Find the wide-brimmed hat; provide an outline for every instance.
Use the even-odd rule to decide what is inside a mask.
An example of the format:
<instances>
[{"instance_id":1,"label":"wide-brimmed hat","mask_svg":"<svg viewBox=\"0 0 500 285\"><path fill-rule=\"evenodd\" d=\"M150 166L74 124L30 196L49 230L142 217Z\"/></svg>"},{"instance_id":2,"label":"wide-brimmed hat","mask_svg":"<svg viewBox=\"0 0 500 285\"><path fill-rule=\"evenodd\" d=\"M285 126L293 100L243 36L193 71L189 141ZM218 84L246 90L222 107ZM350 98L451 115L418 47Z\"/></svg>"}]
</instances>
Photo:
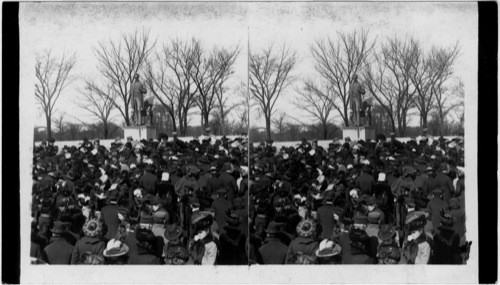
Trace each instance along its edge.
<instances>
[{"instance_id":1,"label":"wide-brimmed hat","mask_svg":"<svg viewBox=\"0 0 500 285\"><path fill-rule=\"evenodd\" d=\"M330 240L326 239L325 239L321 241L321 242L318 249L317 249L315 253L317 257L330 257L338 255L341 253L341 249L340 245Z\"/></svg>"},{"instance_id":2,"label":"wide-brimmed hat","mask_svg":"<svg viewBox=\"0 0 500 285\"><path fill-rule=\"evenodd\" d=\"M63 233L67 231L65 226L63 222L61 221L55 221L54 224L53 229L52 227L51 232L55 234L59 234Z\"/></svg>"},{"instance_id":3,"label":"wide-brimmed hat","mask_svg":"<svg viewBox=\"0 0 500 285\"><path fill-rule=\"evenodd\" d=\"M83 231L86 236L91 237L95 237L99 236L102 232L102 224L99 220L95 219L88 219L83 226Z\"/></svg>"},{"instance_id":4,"label":"wide-brimmed hat","mask_svg":"<svg viewBox=\"0 0 500 285\"><path fill-rule=\"evenodd\" d=\"M312 220L308 219L302 219L304 220L300 221L296 228L296 230L299 236L304 237L311 237L315 234L316 226Z\"/></svg>"},{"instance_id":5,"label":"wide-brimmed hat","mask_svg":"<svg viewBox=\"0 0 500 285\"><path fill-rule=\"evenodd\" d=\"M400 260L401 253L399 248L393 245L384 245L383 247L382 245L378 251L378 254L380 259L384 259L387 258L398 261Z\"/></svg>"},{"instance_id":6,"label":"wide-brimmed hat","mask_svg":"<svg viewBox=\"0 0 500 285\"><path fill-rule=\"evenodd\" d=\"M183 233L183 229L177 224L176 223L168 225L164 233L164 237L168 240L170 241L178 239L182 234Z\"/></svg>"},{"instance_id":7,"label":"wide-brimmed hat","mask_svg":"<svg viewBox=\"0 0 500 285\"><path fill-rule=\"evenodd\" d=\"M126 244L119 240L113 239L111 239L107 244L106 248L103 253L104 258L105 257L119 257L127 254L129 250L129 248Z\"/></svg>"},{"instance_id":8,"label":"wide-brimmed hat","mask_svg":"<svg viewBox=\"0 0 500 285\"><path fill-rule=\"evenodd\" d=\"M378 238L384 241L390 240L394 238L396 234L396 230L390 225L386 224L381 226L379 231L378 234Z\"/></svg>"},{"instance_id":9,"label":"wide-brimmed hat","mask_svg":"<svg viewBox=\"0 0 500 285\"><path fill-rule=\"evenodd\" d=\"M422 228L426 225L427 221L425 213L421 211L411 211L407 216L405 221L405 225L407 228L409 232L413 231L417 229Z\"/></svg>"}]
</instances>

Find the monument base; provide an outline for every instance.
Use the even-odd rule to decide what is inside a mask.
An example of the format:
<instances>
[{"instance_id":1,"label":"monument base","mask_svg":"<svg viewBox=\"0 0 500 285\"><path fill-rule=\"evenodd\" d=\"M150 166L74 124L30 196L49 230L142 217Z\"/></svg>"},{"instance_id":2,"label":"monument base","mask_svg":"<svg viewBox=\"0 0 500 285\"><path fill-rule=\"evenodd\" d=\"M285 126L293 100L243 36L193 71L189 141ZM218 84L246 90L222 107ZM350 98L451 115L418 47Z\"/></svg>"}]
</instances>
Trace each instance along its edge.
<instances>
[{"instance_id":1,"label":"monument base","mask_svg":"<svg viewBox=\"0 0 500 285\"><path fill-rule=\"evenodd\" d=\"M361 140L366 141L370 140L375 139L375 129L372 127L364 126L360 126L358 127L346 127L342 128L343 136L344 140L347 136L348 137L353 141L357 141Z\"/></svg>"},{"instance_id":2,"label":"monument base","mask_svg":"<svg viewBox=\"0 0 500 285\"><path fill-rule=\"evenodd\" d=\"M157 139L156 128L155 126L150 126L142 125L140 126L130 126L124 127L124 135L125 139L128 137L132 137L133 140L142 140Z\"/></svg>"}]
</instances>

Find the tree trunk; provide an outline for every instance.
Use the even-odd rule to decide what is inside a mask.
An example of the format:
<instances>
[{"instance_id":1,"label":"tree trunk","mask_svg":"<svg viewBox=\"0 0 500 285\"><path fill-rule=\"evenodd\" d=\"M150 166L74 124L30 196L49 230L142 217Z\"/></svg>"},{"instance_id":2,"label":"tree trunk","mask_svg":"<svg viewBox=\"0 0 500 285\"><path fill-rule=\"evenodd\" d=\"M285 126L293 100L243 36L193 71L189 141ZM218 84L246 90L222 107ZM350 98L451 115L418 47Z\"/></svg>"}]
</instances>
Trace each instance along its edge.
<instances>
[{"instance_id":1,"label":"tree trunk","mask_svg":"<svg viewBox=\"0 0 500 285\"><path fill-rule=\"evenodd\" d=\"M323 122L323 139L326 140L328 136L328 131L327 127L328 127L326 122Z\"/></svg>"},{"instance_id":2,"label":"tree trunk","mask_svg":"<svg viewBox=\"0 0 500 285\"><path fill-rule=\"evenodd\" d=\"M267 139L271 139L271 121L270 114L266 114L265 118L266 124L266 129Z\"/></svg>"},{"instance_id":3,"label":"tree trunk","mask_svg":"<svg viewBox=\"0 0 500 285\"><path fill-rule=\"evenodd\" d=\"M51 124L51 120L50 115L46 115L46 121L47 127L46 125L47 138L48 140L52 138Z\"/></svg>"},{"instance_id":4,"label":"tree trunk","mask_svg":"<svg viewBox=\"0 0 500 285\"><path fill-rule=\"evenodd\" d=\"M427 128L428 124L428 118L427 120L428 115L428 111L424 111L426 112L422 112L421 117L421 127L423 128Z\"/></svg>"},{"instance_id":5,"label":"tree trunk","mask_svg":"<svg viewBox=\"0 0 500 285\"><path fill-rule=\"evenodd\" d=\"M349 120L348 109L347 105L344 105L344 115L342 116L344 120L345 127L349 127Z\"/></svg>"},{"instance_id":6,"label":"tree trunk","mask_svg":"<svg viewBox=\"0 0 500 285\"><path fill-rule=\"evenodd\" d=\"M125 114L125 122L126 126L131 126L129 112L129 108L128 104L125 104L124 112Z\"/></svg>"},{"instance_id":7,"label":"tree trunk","mask_svg":"<svg viewBox=\"0 0 500 285\"><path fill-rule=\"evenodd\" d=\"M109 132L108 128L108 124L107 123L103 123L103 129L104 139L108 139Z\"/></svg>"},{"instance_id":8,"label":"tree trunk","mask_svg":"<svg viewBox=\"0 0 500 285\"><path fill-rule=\"evenodd\" d=\"M170 116L172 120L173 131L176 132L177 130L175 118L176 117L172 114L170 114Z\"/></svg>"},{"instance_id":9,"label":"tree trunk","mask_svg":"<svg viewBox=\"0 0 500 285\"><path fill-rule=\"evenodd\" d=\"M205 129L209 127L209 112L205 112L203 115L204 123L204 127Z\"/></svg>"}]
</instances>

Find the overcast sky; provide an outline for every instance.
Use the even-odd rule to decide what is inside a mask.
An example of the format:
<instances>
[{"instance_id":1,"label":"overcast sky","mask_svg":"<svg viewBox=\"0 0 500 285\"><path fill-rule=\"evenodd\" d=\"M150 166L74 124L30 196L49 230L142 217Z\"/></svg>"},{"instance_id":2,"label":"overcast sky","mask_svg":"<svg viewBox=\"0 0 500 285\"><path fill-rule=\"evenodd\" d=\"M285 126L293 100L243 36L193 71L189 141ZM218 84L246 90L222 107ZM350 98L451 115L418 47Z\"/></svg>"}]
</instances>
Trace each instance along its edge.
<instances>
[{"instance_id":1,"label":"overcast sky","mask_svg":"<svg viewBox=\"0 0 500 285\"><path fill-rule=\"evenodd\" d=\"M251 52L257 52L272 43L280 45L285 43L297 52L299 61L293 73L297 77L315 77L314 67L310 52L310 45L315 39L330 37L334 38L339 31L349 32L361 28L370 29L370 38L380 38L409 35L421 40L428 47L432 45L450 46L459 41L462 50L455 66L456 75L464 81L466 96L477 97L477 3L391 3L387 2L369 3L313 3L309 2L297 3L152 3L20 3L21 74L21 101L26 108L21 108L24 121L31 125L45 126L43 115L35 105L34 94L35 79L34 74L35 56L50 48L54 54L60 54L64 51L77 53L78 61L73 73L78 79L65 90L57 106L58 110L65 110L70 116L88 122L92 118L74 104L83 79L101 80L96 69L96 59L92 49L101 41L119 38L122 34L144 29L151 29L151 37L158 38L159 46L175 38L187 40L193 37L201 39L209 49L214 46L234 47L239 44L242 50L235 66L235 74L228 84L231 93L240 82L247 82L247 46L249 41ZM297 109L290 103L297 94L290 87L282 95L277 105L277 109L288 113L304 122L312 121L303 111ZM254 109L252 116L252 126L264 126L263 120L258 118ZM192 122L199 125L199 118L195 117ZM411 123L418 124L418 117Z\"/></svg>"}]
</instances>

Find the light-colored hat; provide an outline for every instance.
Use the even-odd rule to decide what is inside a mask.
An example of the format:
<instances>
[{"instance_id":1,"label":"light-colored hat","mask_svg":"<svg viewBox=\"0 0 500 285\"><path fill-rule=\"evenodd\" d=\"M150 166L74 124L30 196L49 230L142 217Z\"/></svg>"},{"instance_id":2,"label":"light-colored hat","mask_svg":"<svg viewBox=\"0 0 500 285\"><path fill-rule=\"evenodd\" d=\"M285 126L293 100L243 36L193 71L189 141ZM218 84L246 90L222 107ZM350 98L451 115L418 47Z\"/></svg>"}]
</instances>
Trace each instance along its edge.
<instances>
[{"instance_id":1,"label":"light-colored hat","mask_svg":"<svg viewBox=\"0 0 500 285\"><path fill-rule=\"evenodd\" d=\"M318 250L317 248L316 253L315 253L317 257L330 257L341 254L341 248L339 244L337 244L330 240L326 239L324 239L320 244Z\"/></svg>"},{"instance_id":2,"label":"light-colored hat","mask_svg":"<svg viewBox=\"0 0 500 285\"><path fill-rule=\"evenodd\" d=\"M378 176L378 181L381 182L382 182L386 180L386 174L382 172L380 172Z\"/></svg>"},{"instance_id":3,"label":"light-colored hat","mask_svg":"<svg viewBox=\"0 0 500 285\"><path fill-rule=\"evenodd\" d=\"M111 239L107 244L106 248L103 253L104 258L105 257L117 257L122 256L127 254L129 250L129 247L125 244L119 240L113 239Z\"/></svg>"},{"instance_id":4,"label":"light-colored hat","mask_svg":"<svg viewBox=\"0 0 500 285\"><path fill-rule=\"evenodd\" d=\"M167 172L163 172L162 175L161 181L169 181L169 173Z\"/></svg>"}]
</instances>

